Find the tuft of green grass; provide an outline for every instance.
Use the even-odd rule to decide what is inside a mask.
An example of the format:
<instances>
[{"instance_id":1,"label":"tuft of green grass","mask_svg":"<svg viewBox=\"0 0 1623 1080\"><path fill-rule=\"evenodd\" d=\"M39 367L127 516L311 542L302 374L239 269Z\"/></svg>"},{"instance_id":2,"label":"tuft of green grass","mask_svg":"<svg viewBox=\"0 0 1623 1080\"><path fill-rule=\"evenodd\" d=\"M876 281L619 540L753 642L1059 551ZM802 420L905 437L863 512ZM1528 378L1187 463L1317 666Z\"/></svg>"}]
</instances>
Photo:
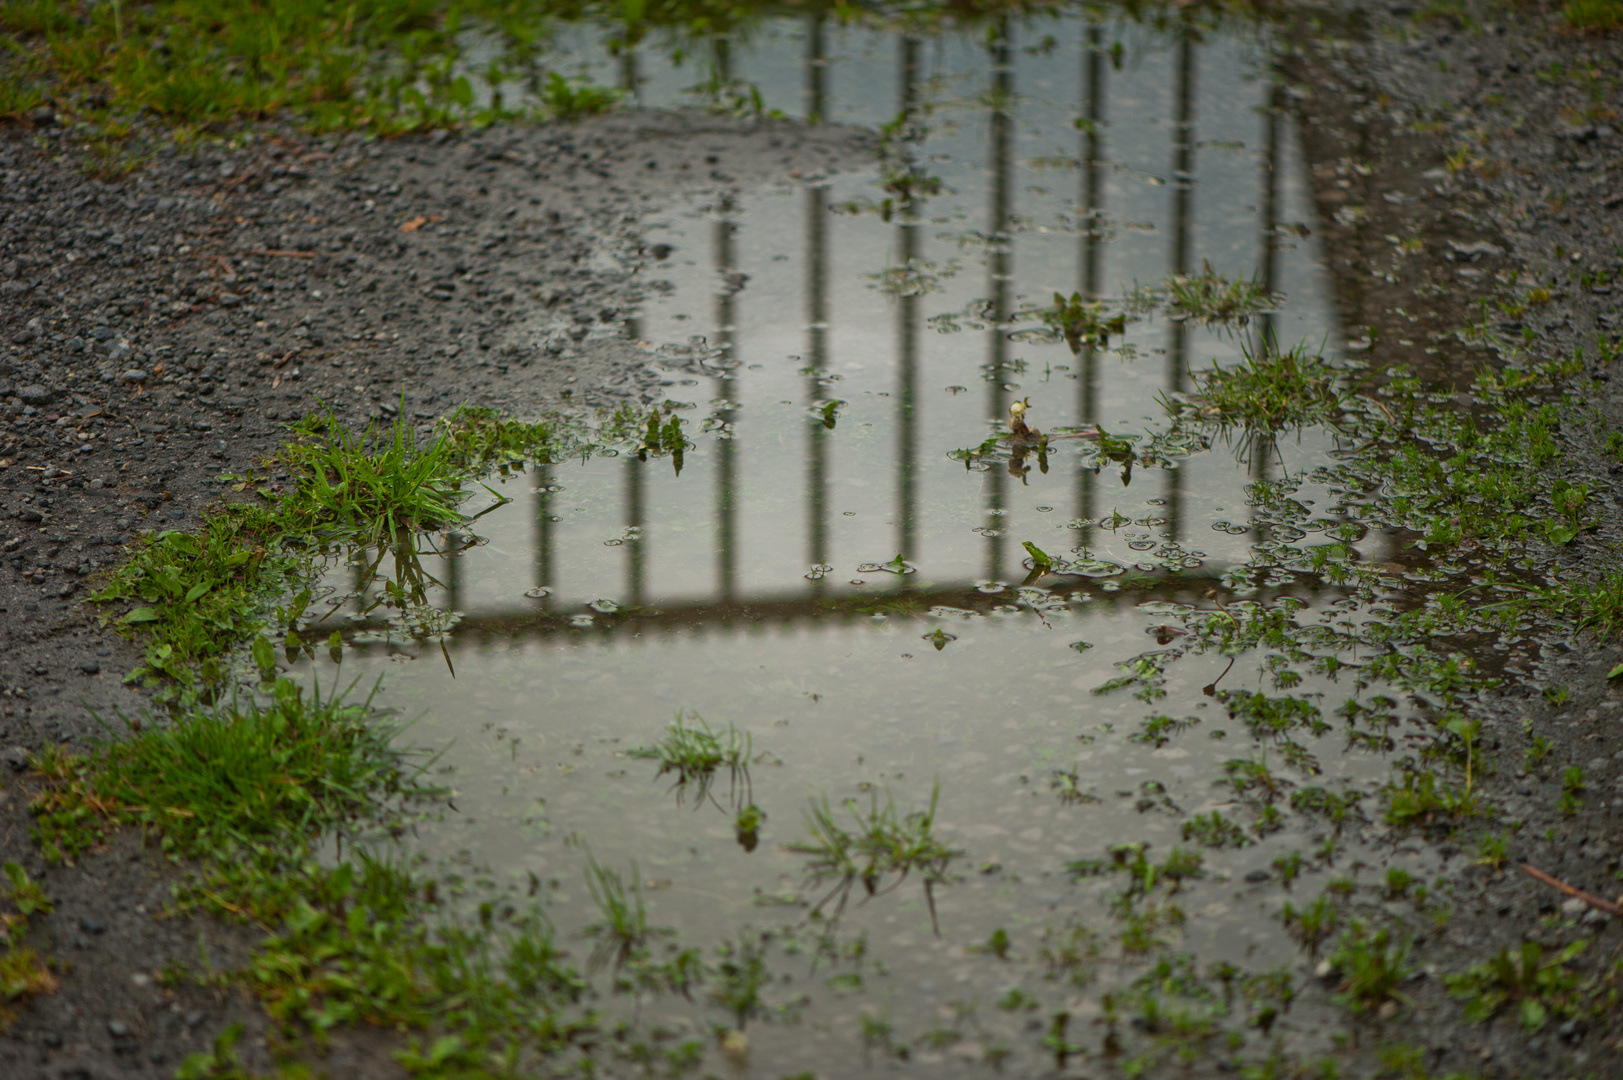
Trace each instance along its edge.
<instances>
[{"instance_id":1,"label":"tuft of green grass","mask_svg":"<svg viewBox=\"0 0 1623 1080\"><path fill-rule=\"evenodd\" d=\"M421 769L409 767L405 754L392 745L400 729L372 707L372 697L350 703L343 692L325 698L284 678L275 682L271 700L223 703L186 710L160 725L126 721L126 737L107 741L80 758L58 752L35 760L36 770L45 783L33 804L36 837L48 862L66 862L99 842L116 825L136 826L159 838L165 851L188 856L267 845L289 836L310 837L377 815L379 804L426 797L432 790L417 783Z\"/></svg>"},{"instance_id":2,"label":"tuft of green grass","mask_svg":"<svg viewBox=\"0 0 1623 1080\"><path fill-rule=\"evenodd\" d=\"M679 710L662 740L653 746L629 750L629 756L659 760L660 766L656 778L673 772L677 778L672 789L684 794L692 784L696 802L709 798L714 802L710 789L719 770L724 766L728 771L733 802L752 803L748 766L752 744L751 736L741 733L729 723L724 733L717 735L697 713L687 721Z\"/></svg>"},{"instance_id":3,"label":"tuft of green grass","mask_svg":"<svg viewBox=\"0 0 1623 1080\"><path fill-rule=\"evenodd\" d=\"M0 911L0 1031L4 1031L15 1017L15 1007L37 995L53 992L58 985L51 964L25 943L31 915L50 913L55 907L39 883L33 881L19 863L7 860L0 869L3 874L0 895L15 911Z\"/></svg>"},{"instance_id":4,"label":"tuft of green grass","mask_svg":"<svg viewBox=\"0 0 1623 1080\"><path fill-rule=\"evenodd\" d=\"M1577 30L1587 33L1599 34L1623 30L1623 0L1567 0L1563 7L1563 15L1568 25Z\"/></svg>"},{"instance_id":5,"label":"tuft of green grass","mask_svg":"<svg viewBox=\"0 0 1623 1080\"><path fill-rule=\"evenodd\" d=\"M1604 574L1595 582L1563 583L1532 594L1556 614L1576 616L1578 629L1591 631L1602 641L1615 639L1623 630L1623 570L1615 570Z\"/></svg>"},{"instance_id":6,"label":"tuft of green grass","mask_svg":"<svg viewBox=\"0 0 1623 1080\"><path fill-rule=\"evenodd\" d=\"M1524 941L1518 950L1503 949L1498 955L1459 974L1444 976L1444 984L1452 995L1465 1001L1465 1016L1473 1022L1487 1022L1508 1005L1516 1005L1520 1024L1528 1033L1540 1030L1552 1015L1565 1017L1578 1014L1580 1004L1578 996L1579 976L1565 966L1588 947L1588 940L1577 940L1552 957L1545 958L1543 946L1533 941Z\"/></svg>"},{"instance_id":7,"label":"tuft of green grass","mask_svg":"<svg viewBox=\"0 0 1623 1080\"><path fill-rule=\"evenodd\" d=\"M253 1080L252 1076L241 1063L236 1047L245 1029L240 1022L231 1025L215 1038L209 1051L195 1052L188 1055L182 1062L175 1075L175 1080Z\"/></svg>"},{"instance_id":8,"label":"tuft of green grass","mask_svg":"<svg viewBox=\"0 0 1623 1080\"><path fill-rule=\"evenodd\" d=\"M1164 281L1159 292L1167 312L1173 317L1189 319L1207 324L1245 325L1252 316L1277 308L1283 301L1282 297L1265 289L1257 279L1228 279L1217 273L1207 260L1200 274L1171 276Z\"/></svg>"},{"instance_id":9,"label":"tuft of green grass","mask_svg":"<svg viewBox=\"0 0 1623 1080\"><path fill-rule=\"evenodd\" d=\"M295 527L335 528L368 547L397 538L401 533L427 530L464 520L457 507L462 497L462 474L453 460L453 446L443 438L422 442L407 420L399 418L386 428L371 425L356 435L330 414L306 418L294 427L295 439L284 446L278 459L295 483L295 497L284 501Z\"/></svg>"},{"instance_id":10,"label":"tuft of green grass","mask_svg":"<svg viewBox=\"0 0 1623 1080\"><path fill-rule=\"evenodd\" d=\"M588 965L590 970L597 971L611 963L616 968L623 967L645 950L651 935L669 932L649 925L637 867L633 863L630 873L631 881L629 888L618 870L604 867L589 854L586 879L591 896L602 917L589 925L585 932L596 940Z\"/></svg>"},{"instance_id":11,"label":"tuft of green grass","mask_svg":"<svg viewBox=\"0 0 1623 1080\"><path fill-rule=\"evenodd\" d=\"M843 911L855 886L860 883L869 898L897 889L910 876L916 874L922 881L934 931L939 935L933 888L950 881L949 865L961 852L941 842L933 832L939 796L939 783L933 786L928 809L900 814L889 795L882 807L875 792L866 811L853 798L844 801L856 827L848 830L836 819L826 796L806 811L806 822L810 838L789 845L789 850L810 855L806 873L814 886L834 881L833 889L812 909L819 911L836 898L835 918Z\"/></svg>"},{"instance_id":12,"label":"tuft of green grass","mask_svg":"<svg viewBox=\"0 0 1623 1080\"><path fill-rule=\"evenodd\" d=\"M1086 302L1080 293L1073 293L1068 297L1056 291L1051 305L1035 309L1030 312L1043 322L1050 332L1063 338L1074 355L1080 353L1084 345L1102 348L1108 346L1111 335L1121 336L1129 319L1125 312L1107 316L1103 302Z\"/></svg>"},{"instance_id":13,"label":"tuft of green grass","mask_svg":"<svg viewBox=\"0 0 1623 1080\"><path fill-rule=\"evenodd\" d=\"M1288 932L1305 946L1315 956L1320 946L1337 928L1340 918L1339 912L1330 896L1326 894L1318 897L1306 907L1300 910L1288 902L1282 906L1280 917Z\"/></svg>"},{"instance_id":14,"label":"tuft of green grass","mask_svg":"<svg viewBox=\"0 0 1623 1080\"><path fill-rule=\"evenodd\" d=\"M1241 826L1215 810L1205 814L1196 814L1182 825L1181 835L1184 840L1195 842L1203 846L1219 849L1229 847L1239 848L1247 846L1253 842Z\"/></svg>"},{"instance_id":15,"label":"tuft of green grass","mask_svg":"<svg viewBox=\"0 0 1623 1080\"><path fill-rule=\"evenodd\" d=\"M166 530L143 535L91 600L102 604L133 603L121 616L104 618L127 636L146 638L145 663L130 675L151 685L172 682L185 702L223 677L220 658L261 634L276 596L300 593L279 615L291 631L309 599L300 589L313 577L323 545L343 540L377 548L379 561L392 551L398 563L415 565L412 545L420 531L469 521L459 509L468 476L477 469L549 459L565 445L589 454L582 427L551 421L528 425L465 409L447 420L433 439L421 441L404 420L351 432L330 415L309 417L294 426L295 437L270 464L287 470L288 482L276 485L266 478L240 477L232 489L246 497L210 508L200 533Z\"/></svg>"},{"instance_id":16,"label":"tuft of green grass","mask_svg":"<svg viewBox=\"0 0 1623 1080\"><path fill-rule=\"evenodd\" d=\"M1329 959L1334 970L1338 972L1342 980L1335 995L1336 1000L1356 1013L1369 1012L1389 1002L1405 1003L1407 999L1397 989L1413 970L1408 961L1410 941L1396 941L1389 930L1383 928L1371 934L1363 923L1355 922L1342 934L1337 948Z\"/></svg>"},{"instance_id":17,"label":"tuft of green grass","mask_svg":"<svg viewBox=\"0 0 1623 1080\"><path fill-rule=\"evenodd\" d=\"M567 80L555 71L550 73L540 95L542 103L549 115L557 119L568 121L605 112L613 108L623 95L618 91L578 81Z\"/></svg>"},{"instance_id":18,"label":"tuft of green grass","mask_svg":"<svg viewBox=\"0 0 1623 1080\"><path fill-rule=\"evenodd\" d=\"M1321 357L1310 353L1304 342L1285 352L1265 345L1260 351L1245 350L1241 364L1194 374L1198 387L1189 397L1197 418L1224 427L1238 427L1250 432L1271 432L1333 421L1340 413L1346 396L1336 371ZM1182 410L1181 402L1162 402L1174 411Z\"/></svg>"},{"instance_id":19,"label":"tuft of green grass","mask_svg":"<svg viewBox=\"0 0 1623 1080\"><path fill-rule=\"evenodd\" d=\"M317 129L366 128L386 133L464 122L484 123L516 113L503 105L501 85L528 70L540 43L543 10L520 11L493 0L456 4L435 0L368 0L337 6L314 0L281 0L246 6L225 0L160 0L146 5L104 4L85 9L64 0L10 0L0 8L0 19L16 42L0 78L7 83L28 73L67 108L79 99L127 115L147 110L175 124L208 127L290 111ZM460 52L465 19L480 21L493 31L501 51L480 75L493 92L488 104L478 104Z\"/></svg>"},{"instance_id":20,"label":"tuft of green grass","mask_svg":"<svg viewBox=\"0 0 1623 1080\"><path fill-rule=\"evenodd\" d=\"M471 473L532 463L543 465L557 464L573 456L589 456L595 447L590 426L575 416L551 415L533 422L519 421L504 417L494 409L464 406L438 424L438 435L449 446L459 467ZM622 406L605 425L612 435L625 436L635 429L636 418L628 406Z\"/></svg>"},{"instance_id":21,"label":"tuft of green grass","mask_svg":"<svg viewBox=\"0 0 1623 1080\"><path fill-rule=\"evenodd\" d=\"M1463 788L1456 788L1432 771L1404 769L1400 780L1387 784L1381 791L1387 802L1385 818L1392 826L1405 827L1434 820L1440 816L1446 818L1462 818L1484 813L1484 806L1469 784Z\"/></svg>"}]
</instances>

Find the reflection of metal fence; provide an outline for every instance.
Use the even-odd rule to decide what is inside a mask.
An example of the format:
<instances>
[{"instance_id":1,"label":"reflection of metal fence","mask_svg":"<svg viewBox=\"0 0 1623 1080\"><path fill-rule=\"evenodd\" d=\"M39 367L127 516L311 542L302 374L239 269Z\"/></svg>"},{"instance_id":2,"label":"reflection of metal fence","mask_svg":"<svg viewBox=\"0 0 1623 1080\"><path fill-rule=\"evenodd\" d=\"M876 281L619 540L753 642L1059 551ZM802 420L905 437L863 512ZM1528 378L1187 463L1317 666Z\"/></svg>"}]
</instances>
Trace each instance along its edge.
<instances>
[{"instance_id":1,"label":"reflection of metal fence","mask_svg":"<svg viewBox=\"0 0 1623 1080\"><path fill-rule=\"evenodd\" d=\"M634 609L653 603L661 612L635 617L652 625L805 618L859 611L875 602L873 595L846 595L812 574L797 595L747 595L740 585L739 439L719 437L710 451L713 581L708 597L672 603L649 598L648 463L628 457L618 483L624 526L642 530L642 538L623 544L623 602ZM1011 396L1006 389L1018 234L1014 224L1018 91L1013 24L1006 18L995 22L986 42L986 344L985 415L1006 416ZM1103 270L1112 70L1102 27L1091 24L1082 29L1077 69L1079 247L1076 253L1075 288L1085 302L1104 299ZM890 392L895 461L890 479L895 550L910 559L920 547L920 338L924 314L920 296L904 289L894 300L895 382ZM1186 33L1172 38L1166 221L1170 224L1164 271L1181 276L1192 270L1198 118L1196 80L1203 43ZM829 394L818 376L830 363L831 283L831 219L828 187L813 183L802 192L804 260L804 404L811 413ZM1281 98L1271 79L1264 79L1257 111L1262 114L1255 279L1271 292L1278 278L1277 227L1280 207ZM830 461L832 433L815 414L804 420L802 482L804 558L814 567L830 563ZM720 288L713 295L711 347L721 361L707 367L716 422L733 425L740 377L734 289ZM991 528L1009 496L1003 470L983 474L987 531L980 563L985 579L1023 576L1003 531ZM832 80L823 14L805 20L804 112L814 118L828 114ZM551 586L558 574L551 469L537 474L533 522L534 585ZM920 38L897 37L897 126L903 126L922 106L924 79ZM715 207L709 238L709 271L721 281L739 273L737 207L725 200ZM1103 349L1088 340L1076 348L1076 418L1084 424L1100 420ZM1167 325L1163 390L1175 394L1189 388L1189 327L1173 319ZM512 613L472 616L462 625L470 630L555 628L568 623L525 602ZM892 218L895 256L906 266L920 258L925 218L904 198ZM1189 532L1178 471L1165 471L1162 536L1181 542ZM1097 517L1096 470L1078 465L1071 491L1076 518ZM462 608L462 559L451 558L440 575L448 594L440 606ZM915 595L921 602L952 604L974 591L957 586ZM894 145L899 167L911 169L916 148L904 138ZM1264 476L1269 454L1251 453L1250 476ZM1253 341L1269 341L1273 319L1263 315ZM730 79L729 53L715 59Z\"/></svg>"},{"instance_id":2,"label":"reflection of metal fence","mask_svg":"<svg viewBox=\"0 0 1623 1080\"><path fill-rule=\"evenodd\" d=\"M709 628L755 629L815 623L847 624L881 615L911 616L939 609L986 614L996 607L1021 606L1035 619L1039 610L1021 600L1017 588L991 595L967 586L941 589L837 596L755 594L741 600L698 600L602 613L532 611L470 614L457 620L450 634L453 640L491 640L570 633L608 639ZM1111 608L1135 606L1151 600L1211 607L1206 595L1218 577L1203 571L1185 577L1139 582L1128 588L1094 594L1096 604ZM1329 587L1317 584L1294 590L1292 595L1319 596ZM362 637L351 643L364 654L384 644ZM374 630L388 624L381 618L359 625ZM447 590L446 605L455 609L455 591ZM1266 603L1271 597L1261 595L1251 598Z\"/></svg>"}]
</instances>

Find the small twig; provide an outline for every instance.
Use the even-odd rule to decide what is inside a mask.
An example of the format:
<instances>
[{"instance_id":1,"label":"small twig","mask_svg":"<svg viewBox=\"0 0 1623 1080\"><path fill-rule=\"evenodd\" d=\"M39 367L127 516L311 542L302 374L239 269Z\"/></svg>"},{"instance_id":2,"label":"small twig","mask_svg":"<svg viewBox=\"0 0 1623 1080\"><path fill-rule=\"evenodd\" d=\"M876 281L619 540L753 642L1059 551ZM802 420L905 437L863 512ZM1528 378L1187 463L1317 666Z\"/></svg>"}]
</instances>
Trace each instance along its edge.
<instances>
[{"instance_id":1,"label":"small twig","mask_svg":"<svg viewBox=\"0 0 1623 1080\"><path fill-rule=\"evenodd\" d=\"M273 369L279 369L286 365L290 359L294 356L297 351L296 349L290 349L272 364Z\"/></svg>"},{"instance_id":2,"label":"small twig","mask_svg":"<svg viewBox=\"0 0 1623 1080\"><path fill-rule=\"evenodd\" d=\"M1530 864L1523 863L1521 869L1530 876L1557 889L1568 896L1578 899L1592 907L1615 917L1623 915L1623 911L1618 904L1594 896L1564 882L1534 867Z\"/></svg>"},{"instance_id":3,"label":"small twig","mask_svg":"<svg viewBox=\"0 0 1623 1080\"><path fill-rule=\"evenodd\" d=\"M250 253L257 255L306 259L314 259L318 253L314 251L308 251L273 249L264 249Z\"/></svg>"}]
</instances>

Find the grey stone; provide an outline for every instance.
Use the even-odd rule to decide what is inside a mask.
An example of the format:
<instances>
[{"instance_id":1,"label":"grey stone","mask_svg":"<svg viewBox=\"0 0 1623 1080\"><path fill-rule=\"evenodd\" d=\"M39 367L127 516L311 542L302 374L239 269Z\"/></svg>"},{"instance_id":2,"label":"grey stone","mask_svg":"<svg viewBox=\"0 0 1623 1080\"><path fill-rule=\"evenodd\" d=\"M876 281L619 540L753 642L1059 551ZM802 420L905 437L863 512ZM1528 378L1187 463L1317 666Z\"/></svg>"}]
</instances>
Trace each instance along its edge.
<instances>
[{"instance_id":1,"label":"grey stone","mask_svg":"<svg viewBox=\"0 0 1623 1080\"><path fill-rule=\"evenodd\" d=\"M138 368L130 368L120 373L118 377L120 382L129 383L142 383L148 380L148 374L145 370Z\"/></svg>"},{"instance_id":2,"label":"grey stone","mask_svg":"<svg viewBox=\"0 0 1623 1080\"><path fill-rule=\"evenodd\" d=\"M14 746L7 749L3 755L4 762L15 772L23 772L28 766L30 754L26 748L19 746Z\"/></svg>"}]
</instances>

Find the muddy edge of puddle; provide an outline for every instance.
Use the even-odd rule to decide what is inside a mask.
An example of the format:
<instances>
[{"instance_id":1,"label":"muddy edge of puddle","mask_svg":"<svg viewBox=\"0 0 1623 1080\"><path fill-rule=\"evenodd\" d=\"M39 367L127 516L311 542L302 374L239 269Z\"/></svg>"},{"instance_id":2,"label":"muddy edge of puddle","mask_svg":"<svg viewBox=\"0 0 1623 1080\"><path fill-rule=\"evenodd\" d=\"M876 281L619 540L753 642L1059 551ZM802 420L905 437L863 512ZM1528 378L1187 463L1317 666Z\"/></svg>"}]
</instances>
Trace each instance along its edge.
<instances>
[{"instance_id":1,"label":"muddy edge of puddle","mask_svg":"<svg viewBox=\"0 0 1623 1080\"><path fill-rule=\"evenodd\" d=\"M1432 380L1483 367L1494 354L1460 342L1455 331L1481 321L1473 305L1505 292L1494 275L1519 270L1523 287L1560 281L1553 301L1524 315L1540 359L1583 352L1602 391L1587 402L1605 418L1594 430L1568 429L1563 462L1572 479L1586 478L1601 496L1591 508L1599 527L1560 552L1556 577L1591 581L1614 566L1623 532L1618 459L1598 444L1623 418L1619 373L1594 361L1596 336L1623 331L1623 303L1615 290L1582 288L1572 267L1605 269L1614 281L1623 265L1623 138L1608 120L1578 116L1593 100L1565 81L1539 77L1557 62L1598 61L1603 71L1623 71L1623 39L1571 34L1558 13L1466 3L1457 18L1426 18L1418 5L1343 5L1329 10L1328 29L1301 29L1281 66L1301 129L1344 334L1377 343L1363 357L1376 369L1403 360ZM1522 861L1603 898L1616 899L1623 839L1622 687L1605 678L1623 657L1617 643L1586 636L1544 641L1535 682L1514 682L1476 704L1494 772L1484 778L1486 795L1504 816L1523 820L1504 871L1455 873L1454 915L1442 935L1430 935L1415 959L1431 976L1405 988L1418 1004L1404 1041L1431 1049L1428 1067L1491 1076L1606 1076L1617 1070L1617 1018L1548 1027L1532 1039L1506 1018L1462 1033L1459 1004L1450 1000L1436 974L1458 971L1529 939L1549 946L1581 936L1591 939L1592 971L1603 970L1623 941L1618 927L1521 872ZM1580 810L1568 818L1557 810L1563 767L1583 767L1590 787ZM1542 734L1556 746L1540 776L1521 774L1530 734ZM1421 237L1424 254L1396 259L1396 239ZM1470 165L1451 170L1448 155L1469 144ZM1554 705L1541 694L1545 686L1567 688L1567 700ZM1603 109L1623 108L1615 81ZM1416 292L1425 281L1443 285L1447 294ZM1565 932L1545 923L1554 917L1570 922ZM1475 853L1455 851L1455 868ZM1395 843L1427 843L1418 834Z\"/></svg>"},{"instance_id":2,"label":"muddy edge of puddle","mask_svg":"<svg viewBox=\"0 0 1623 1080\"><path fill-rule=\"evenodd\" d=\"M0 399L19 397L0 430L0 543L11 566L0 572L0 751L0 860L15 860L44 883L57 911L35 919L40 951L71 964L57 992L32 1000L0 1043L0 1075L165 1075L235 1021L245 1023L244 1064L268 1071L263 1010L238 992L160 991L150 977L175 959L220 971L242 966L259 933L214 920L150 918L168 899L176 871L131 832L73 867L46 868L30 838L26 790L17 775L28 752L57 741L78 748L103 734L91 714L137 713L145 696L119 681L142 657L81 602L136 529L195 527L221 472L244 471L280 444L286 422L326 404L353 427L403 407L421 430L461 403L530 412L564 403L604 406L653 401L661 391L625 321L658 273L662 251L645 249L637 224L645 210L775 183L799 183L872 164L874 134L861 130L688 113L622 112L569 124L519 125L382 140L312 136L288 125L252 128L246 147L162 153L127 180L103 184L80 173L81 147L46 114L0 126ZM400 1075L382 1035L340 1032L325 1066L342 1076ZM77 430L95 434L90 452L73 452Z\"/></svg>"}]
</instances>

